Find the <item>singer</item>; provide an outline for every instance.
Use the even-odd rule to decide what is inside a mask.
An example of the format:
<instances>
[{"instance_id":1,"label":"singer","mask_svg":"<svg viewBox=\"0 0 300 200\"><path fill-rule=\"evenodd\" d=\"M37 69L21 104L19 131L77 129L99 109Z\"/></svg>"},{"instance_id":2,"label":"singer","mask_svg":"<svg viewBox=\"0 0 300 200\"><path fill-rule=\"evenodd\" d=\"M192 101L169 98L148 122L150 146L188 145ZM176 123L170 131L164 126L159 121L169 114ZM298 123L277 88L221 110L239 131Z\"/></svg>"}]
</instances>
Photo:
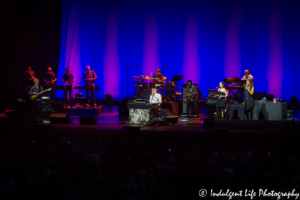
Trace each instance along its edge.
<instances>
[{"instance_id":1,"label":"singer","mask_svg":"<svg viewBox=\"0 0 300 200\"><path fill-rule=\"evenodd\" d=\"M244 94L244 103L245 113L248 120L252 120L253 114L253 109L255 106L255 101L252 95L254 94L254 88L252 80L249 80L249 78L246 82Z\"/></svg>"},{"instance_id":2,"label":"singer","mask_svg":"<svg viewBox=\"0 0 300 200\"><path fill-rule=\"evenodd\" d=\"M224 82L220 82L218 87L216 88L218 88L218 92L217 105L216 104L217 108L217 118L220 119L220 118L224 119L224 114L225 110L224 110L226 106L226 99L228 96L228 92L224 87Z\"/></svg>"},{"instance_id":3,"label":"singer","mask_svg":"<svg viewBox=\"0 0 300 200\"><path fill-rule=\"evenodd\" d=\"M157 118L158 110L162 101L162 98L160 94L156 92L158 91L157 90L156 88L152 88L152 94L150 96L150 100L149 100L151 104L157 104L157 106L152 107L151 112L152 110L152 114L151 115L155 118Z\"/></svg>"},{"instance_id":4,"label":"singer","mask_svg":"<svg viewBox=\"0 0 300 200\"><path fill-rule=\"evenodd\" d=\"M150 96L150 101L149 99L150 103L154 103L161 104L162 100L161 96L158 92L157 94L157 89L156 88L152 88L152 94Z\"/></svg>"}]
</instances>

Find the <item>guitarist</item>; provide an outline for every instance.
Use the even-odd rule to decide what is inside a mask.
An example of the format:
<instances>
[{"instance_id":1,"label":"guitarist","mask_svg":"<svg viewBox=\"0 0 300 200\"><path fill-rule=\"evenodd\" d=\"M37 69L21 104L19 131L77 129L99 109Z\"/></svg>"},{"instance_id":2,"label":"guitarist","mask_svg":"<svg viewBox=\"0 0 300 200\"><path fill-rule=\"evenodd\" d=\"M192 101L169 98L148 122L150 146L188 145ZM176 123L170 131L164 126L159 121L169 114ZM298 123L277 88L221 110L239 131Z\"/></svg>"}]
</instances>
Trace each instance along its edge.
<instances>
[{"instance_id":1,"label":"guitarist","mask_svg":"<svg viewBox=\"0 0 300 200\"><path fill-rule=\"evenodd\" d=\"M49 66L47 69L47 72L44 77L45 89L51 88L52 90L50 97L53 101L54 98L55 92L55 83L57 80L57 78L56 78L54 73L53 73L51 68Z\"/></svg>"},{"instance_id":2,"label":"guitarist","mask_svg":"<svg viewBox=\"0 0 300 200\"><path fill-rule=\"evenodd\" d=\"M186 109L187 115L188 120L189 118L189 112L191 104L193 104L195 107L197 111L197 119L199 114L198 112L197 103L196 99L197 91L196 87L193 84L192 86L192 82L193 81L189 80L187 82L186 92L185 96L187 103Z\"/></svg>"},{"instance_id":3,"label":"guitarist","mask_svg":"<svg viewBox=\"0 0 300 200\"><path fill-rule=\"evenodd\" d=\"M41 98L38 96L36 100L34 101L33 110L35 117L35 118L40 119L42 115L41 116L42 108ZM34 95L38 93L43 91L43 87L41 86L39 86L39 80L36 78L34 81L35 85L31 87L30 92L29 90L29 95Z\"/></svg>"}]
</instances>

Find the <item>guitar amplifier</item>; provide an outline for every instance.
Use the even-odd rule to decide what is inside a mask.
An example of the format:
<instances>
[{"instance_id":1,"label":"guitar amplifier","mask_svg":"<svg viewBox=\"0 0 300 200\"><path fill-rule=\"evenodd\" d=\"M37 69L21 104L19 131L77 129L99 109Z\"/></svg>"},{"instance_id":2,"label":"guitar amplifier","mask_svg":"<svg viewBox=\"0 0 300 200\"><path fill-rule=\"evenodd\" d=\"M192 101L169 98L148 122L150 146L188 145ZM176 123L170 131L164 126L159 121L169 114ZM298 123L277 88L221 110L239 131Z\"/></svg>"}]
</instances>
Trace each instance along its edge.
<instances>
[{"instance_id":1,"label":"guitar amplifier","mask_svg":"<svg viewBox=\"0 0 300 200\"><path fill-rule=\"evenodd\" d=\"M51 112L51 100L49 99L50 100L46 99L42 99L42 112Z\"/></svg>"},{"instance_id":2,"label":"guitar amplifier","mask_svg":"<svg viewBox=\"0 0 300 200\"><path fill-rule=\"evenodd\" d=\"M209 89L208 96L214 96L218 95L218 90L216 89Z\"/></svg>"},{"instance_id":3,"label":"guitar amplifier","mask_svg":"<svg viewBox=\"0 0 300 200\"><path fill-rule=\"evenodd\" d=\"M206 99L206 115L210 117L214 117L215 116L214 113L216 112L217 98L219 97L213 97L207 96Z\"/></svg>"},{"instance_id":4,"label":"guitar amplifier","mask_svg":"<svg viewBox=\"0 0 300 200\"><path fill-rule=\"evenodd\" d=\"M216 106L217 102L217 98L219 97L215 97L207 96L206 99L206 104L215 104Z\"/></svg>"}]
</instances>

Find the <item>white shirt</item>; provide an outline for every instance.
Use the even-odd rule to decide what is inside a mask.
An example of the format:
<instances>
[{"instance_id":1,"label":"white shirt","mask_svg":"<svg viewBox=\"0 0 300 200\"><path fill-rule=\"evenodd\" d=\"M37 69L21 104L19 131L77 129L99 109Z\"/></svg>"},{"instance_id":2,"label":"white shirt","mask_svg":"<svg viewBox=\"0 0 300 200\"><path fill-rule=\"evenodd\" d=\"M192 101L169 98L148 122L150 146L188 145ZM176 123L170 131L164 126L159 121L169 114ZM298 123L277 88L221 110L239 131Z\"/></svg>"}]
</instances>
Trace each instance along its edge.
<instances>
[{"instance_id":1,"label":"white shirt","mask_svg":"<svg viewBox=\"0 0 300 200\"><path fill-rule=\"evenodd\" d=\"M252 83L254 83L254 78L250 73L247 79L246 78L246 76L243 76L243 78L241 80L252 80Z\"/></svg>"},{"instance_id":2,"label":"white shirt","mask_svg":"<svg viewBox=\"0 0 300 200\"><path fill-rule=\"evenodd\" d=\"M161 94L157 93L153 95L152 93L150 96L150 100L149 98L150 103L161 103L162 101Z\"/></svg>"}]
</instances>

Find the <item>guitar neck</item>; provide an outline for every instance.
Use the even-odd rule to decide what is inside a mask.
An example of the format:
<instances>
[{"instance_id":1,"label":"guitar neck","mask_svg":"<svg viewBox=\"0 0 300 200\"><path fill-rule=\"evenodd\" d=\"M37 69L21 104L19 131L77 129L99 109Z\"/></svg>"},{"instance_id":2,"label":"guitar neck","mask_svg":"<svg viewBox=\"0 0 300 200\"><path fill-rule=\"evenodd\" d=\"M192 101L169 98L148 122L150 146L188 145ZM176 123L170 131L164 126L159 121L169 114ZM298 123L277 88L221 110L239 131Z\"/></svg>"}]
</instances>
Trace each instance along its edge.
<instances>
[{"instance_id":1,"label":"guitar neck","mask_svg":"<svg viewBox=\"0 0 300 200\"><path fill-rule=\"evenodd\" d=\"M39 95L47 91L48 90L44 90L44 91L38 93L35 95Z\"/></svg>"}]
</instances>

